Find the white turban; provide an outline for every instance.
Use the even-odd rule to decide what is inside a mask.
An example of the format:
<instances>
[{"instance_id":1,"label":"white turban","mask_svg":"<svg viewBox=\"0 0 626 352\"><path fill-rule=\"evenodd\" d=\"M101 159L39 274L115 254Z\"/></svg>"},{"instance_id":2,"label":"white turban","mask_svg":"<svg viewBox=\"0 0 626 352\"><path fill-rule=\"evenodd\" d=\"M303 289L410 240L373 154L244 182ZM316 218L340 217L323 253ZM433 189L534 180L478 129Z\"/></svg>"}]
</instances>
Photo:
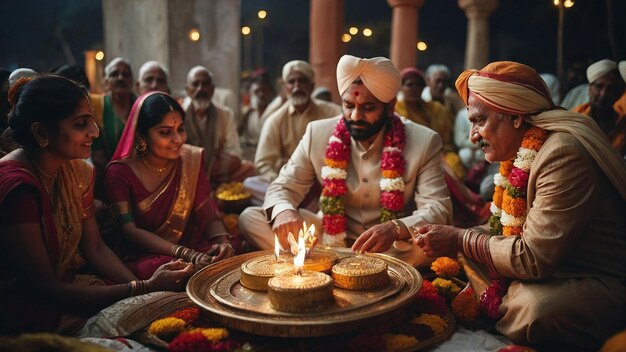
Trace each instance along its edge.
<instances>
[{"instance_id":1,"label":"white turban","mask_svg":"<svg viewBox=\"0 0 626 352\"><path fill-rule=\"evenodd\" d=\"M608 59L604 59L597 62L591 65L587 69L587 77L590 84L594 82L594 81L612 71L617 69L617 65L616 62Z\"/></svg>"},{"instance_id":2,"label":"white turban","mask_svg":"<svg viewBox=\"0 0 626 352\"><path fill-rule=\"evenodd\" d=\"M343 55L339 61L337 67L337 82L340 95L344 93L349 86L355 81L360 79L368 90L379 100L386 103L395 98L401 86L401 76L399 71L388 58L381 57L377 57L369 59L358 58L350 55Z\"/></svg>"},{"instance_id":3,"label":"white turban","mask_svg":"<svg viewBox=\"0 0 626 352\"><path fill-rule=\"evenodd\" d=\"M312 66L308 62L300 60L293 60L284 65L282 72L282 77L284 82L286 83L288 79L289 74L290 74L294 71L298 71L304 75L312 82L314 82L314 72Z\"/></svg>"},{"instance_id":4,"label":"white turban","mask_svg":"<svg viewBox=\"0 0 626 352\"><path fill-rule=\"evenodd\" d=\"M624 81L626 81L626 60L624 61L620 61L618 65L618 68L621 76Z\"/></svg>"},{"instance_id":5,"label":"white turban","mask_svg":"<svg viewBox=\"0 0 626 352\"><path fill-rule=\"evenodd\" d=\"M12 86L15 82L21 78L28 78L37 76L37 72L29 68L19 68L12 71L12 72L9 77L9 86Z\"/></svg>"}]
</instances>

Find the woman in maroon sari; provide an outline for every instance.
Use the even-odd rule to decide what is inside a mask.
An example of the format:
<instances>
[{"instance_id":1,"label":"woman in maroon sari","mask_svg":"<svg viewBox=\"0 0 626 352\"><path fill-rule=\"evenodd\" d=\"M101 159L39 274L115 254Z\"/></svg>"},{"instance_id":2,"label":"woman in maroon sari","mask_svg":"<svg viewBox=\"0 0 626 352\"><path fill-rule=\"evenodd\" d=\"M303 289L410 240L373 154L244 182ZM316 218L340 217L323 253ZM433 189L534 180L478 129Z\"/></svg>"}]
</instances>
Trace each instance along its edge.
<instances>
[{"instance_id":1,"label":"woman in maroon sari","mask_svg":"<svg viewBox=\"0 0 626 352\"><path fill-rule=\"evenodd\" d=\"M130 246L126 246L125 264L140 278L149 277L159 265L177 258L193 262L198 268L231 256L234 251L211 192L202 163L202 148L184 144L187 138L184 126L184 111L172 97L162 92L151 92L137 99L132 109L117 149L105 173L105 187L109 200L117 214L123 238Z\"/></svg>"},{"instance_id":2,"label":"woman in maroon sari","mask_svg":"<svg viewBox=\"0 0 626 352\"><path fill-rule=\"evenodd\" d=\"M9 118L13 139L23 146L0 159L0 335L37 331L73 332L93 312L126 297L151 291L181 289L181 281L191 275L193 267L180 261L161 268L150 280L139 281L101 240L93 213L93 167L82 160L90 156L92 142L100 133L93 120L92 111L86 92L71 80L51 75L18 81L10 90L10 101L13 108ZM93 271L100 274L109 285L92 275Z\"/></svg>"}]
</instances>

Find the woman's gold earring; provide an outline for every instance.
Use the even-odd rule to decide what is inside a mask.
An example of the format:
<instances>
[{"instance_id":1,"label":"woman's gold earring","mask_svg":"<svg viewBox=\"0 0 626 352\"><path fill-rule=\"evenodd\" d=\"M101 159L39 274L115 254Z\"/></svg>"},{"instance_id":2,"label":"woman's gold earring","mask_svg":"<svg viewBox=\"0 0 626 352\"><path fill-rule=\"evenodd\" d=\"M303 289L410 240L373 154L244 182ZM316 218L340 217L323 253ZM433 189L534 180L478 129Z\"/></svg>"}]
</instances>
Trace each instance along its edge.
<instances>
[{"instance_id":1,"label":"woman's gold earring","mask_svg":"<svg viewBox=\"0 0 626 352\"><path fill-rule=\"evenodd\" d=\"M145 141L141 141L140 143L135 146L136 151L141 152L145 152L147 148L147 145Z\"/></svg>"},{"instance_id":2,"label":"woman's gold earring","mask_svg":"<svg viewBox=\"0 0 626 352\"><path fill-rule=\"evenodd\" d=\"M39 140L38 141L38 145L42 148L46 148L49 144L49 142L47 138L43 138Z\"/></svg>"}]
</instances>

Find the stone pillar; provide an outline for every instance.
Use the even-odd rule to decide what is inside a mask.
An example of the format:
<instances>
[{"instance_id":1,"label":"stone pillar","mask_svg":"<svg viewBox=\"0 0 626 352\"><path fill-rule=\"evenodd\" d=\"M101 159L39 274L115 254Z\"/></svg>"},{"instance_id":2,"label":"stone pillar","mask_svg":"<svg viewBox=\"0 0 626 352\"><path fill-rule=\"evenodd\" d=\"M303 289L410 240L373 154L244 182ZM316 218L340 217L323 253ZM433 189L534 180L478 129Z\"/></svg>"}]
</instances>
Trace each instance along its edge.
<instances>
[{"instance_id":1,"label":"stone pillar","mask_svg":"<svg viewBox=\"0 0 626 352\"><path fill-rule=\"evenodd\" d=\"M479 69L485 66L489 63L489 24L488 19L491 14L499 5L499 0L458 0L458 5L465 13L468 20L465 59L465 69Z\"/></svg>"},{"instance_id":2,"label":"stone pillar","mask_svg":"<svg viewBox=\"0 0 626 352\"><path fill-rule=\"evenodd\" d=\"M129 59L131 63L135 81L138 68L147 60L157 60L169 69L169 85L174 95L184 94L187 73L190 68L197 65L203 65L213 72L215 82L218 87L230 90L233 98L229 104L237 116L239 111L240 29L241 0L115 0L102 0L103 12L105 51L105 65L113 58L119 56ZM200 32L199 41L190 41L189 32L194 28Z\"/></svg>"},{"instance_id":3,"label":"stone pillar","mask_svg":"<svg viewBox=\"0 0 626 352\"><path fill-rule=\"evenodd\" d=\"M392 27L391 38L390 59L399 70L408 67L413 67L416 63L416 47L418 31L418 9L424 4L425 0L387 0L388 4L393 8L392 17Z\"/></svg>"},{"instance_id":4,"label":"stone pillar","mask_svg":"<svg viewBox=\"0 0 626 352\"><path fill-rule=\"evenodd\" d=\"M344 0L311 0L310 5L310 37L309 60L315 72L316 78L316 87L323 86L329 89L332 93L333 101L339 102L339 97L336 80L336 67L342 51L341 40L341 36L343 32L344 20Z\"/></svg>"}]
</instances>

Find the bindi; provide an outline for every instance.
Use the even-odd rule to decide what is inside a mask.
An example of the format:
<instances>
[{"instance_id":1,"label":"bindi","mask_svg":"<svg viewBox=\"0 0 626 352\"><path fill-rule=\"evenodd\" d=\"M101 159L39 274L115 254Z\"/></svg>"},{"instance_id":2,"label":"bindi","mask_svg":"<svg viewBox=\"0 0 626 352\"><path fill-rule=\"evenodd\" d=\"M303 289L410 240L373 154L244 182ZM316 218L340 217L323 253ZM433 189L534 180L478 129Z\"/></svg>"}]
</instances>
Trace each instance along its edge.
<instances>
[{"instance_id":1,"label":"bindi","mask_svg":"<svg viewBox=\"0 0 626 352\"><path fill-rule=\"evenodd\" d=\"M359 91L355 91L354 94L355 96L359 96L360 92L359 94Z\"/></svg>"}]
</instances>

